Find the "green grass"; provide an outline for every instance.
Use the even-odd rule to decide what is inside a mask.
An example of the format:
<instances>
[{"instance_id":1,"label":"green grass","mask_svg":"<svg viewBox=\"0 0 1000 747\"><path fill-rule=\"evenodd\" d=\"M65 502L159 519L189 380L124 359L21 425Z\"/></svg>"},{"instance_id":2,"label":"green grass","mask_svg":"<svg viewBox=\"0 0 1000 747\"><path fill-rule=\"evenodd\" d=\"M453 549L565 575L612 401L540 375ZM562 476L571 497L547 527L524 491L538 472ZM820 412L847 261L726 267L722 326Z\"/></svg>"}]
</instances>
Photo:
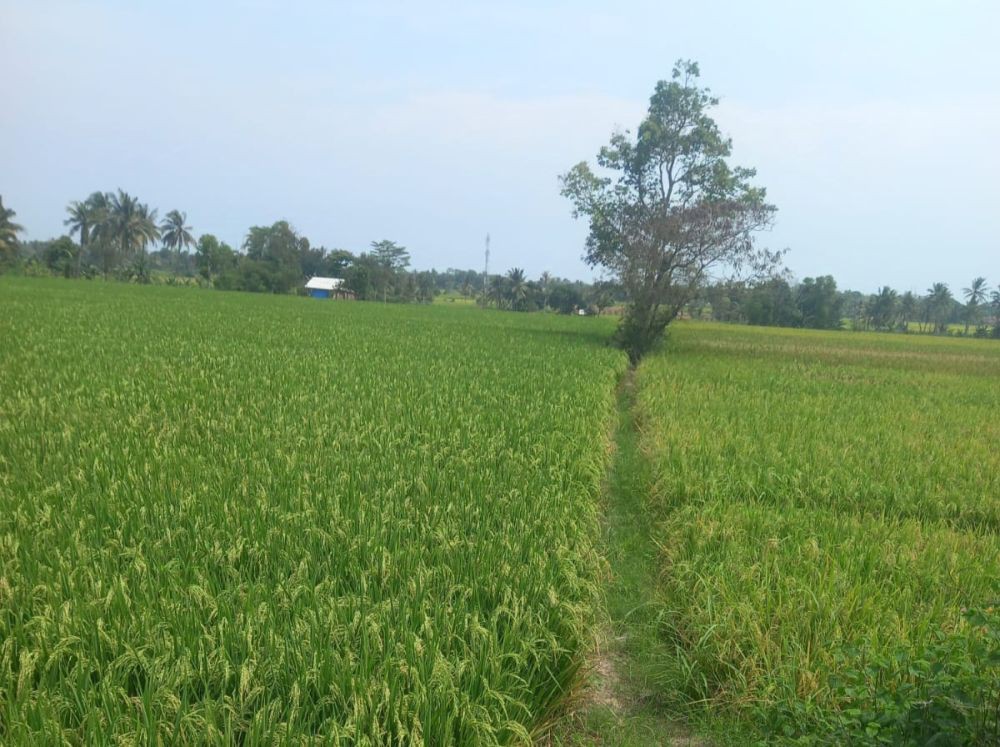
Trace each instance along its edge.
<instances>
[{"instance_id":1,"label":"green grass","mask_svg":"<svg viewBox=\"0 0 1000 747\"><path fill-rule=\"evenodd\" d=\"M946 634L979 635L963 621L962 608L989 605L1000 597L1000 419L1000 346L993 341L795 331L702 324L677 324L665 349L642 364L638 373L642 447L653 463L656 483L647 504L659 546L662 575L657 595L662 618L661 637L671 650L656 663L662 688L680 703L706 705L723 716L749 721L762 730L818 731L835 722L846 701L836 682L846 668L844 651L860 666L900 650L922 650Z\"/></svg>"},{"instance_id":2,"label":"green grass","mask_svg":"<svg viewBox=\"0 0 1000 747\"><path fill-rule=\"evenodd\" d=\"M467 306L476 306L476 297L462 295L461 293L453 291L441 293L435 296L433 302L435 304L441 304Z\"/></svg>"},{"instance_id":3,"label":"green grass","mask_svg":"<svg viewBox=\"0 0 1000 747\"><path fill-rule=\"evenodd\" d=\"M659 635L660 610L654 602L657 583L657 549L645 511L645 499L652 487L652 471L640 448L636 421L634 376L628 375L619 388L619 421L615 433L614 459L608 476L603 504L603 528L601 550L608 564L602 618L586 686L563 720L554 726L551 742L558 745L613 745L622 747L685 744L692 725L683 723L656 681L657 669L649 664L666 655L664 644ZM714 724L698 724L704 731ZM705 743L694 739L693 744Z\"/></svg>"},{"instance_id":4,"label":"green grass","mask_svg":"<svg viewBox=\"0 0 1000 747\"><path fill-rule=\"evenodd\" d=\"M308 299L66 281L0 278L0 742L296 742L478 744L527 741L576 680L582 652L589 645L598 592L598 496L608 461L608 436L624 357L607 347L608 321L442 307L320 303Z\"/></svg>"}]
</instances>

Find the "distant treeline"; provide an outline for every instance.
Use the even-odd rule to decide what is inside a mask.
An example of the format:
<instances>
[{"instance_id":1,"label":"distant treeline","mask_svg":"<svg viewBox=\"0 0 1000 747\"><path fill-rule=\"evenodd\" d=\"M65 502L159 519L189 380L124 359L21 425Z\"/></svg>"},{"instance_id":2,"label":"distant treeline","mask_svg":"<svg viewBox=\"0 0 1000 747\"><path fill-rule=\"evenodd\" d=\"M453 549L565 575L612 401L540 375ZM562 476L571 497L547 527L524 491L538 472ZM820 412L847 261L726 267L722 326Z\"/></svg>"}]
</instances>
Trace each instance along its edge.
<instances>
[{"instance_id":1,"label":"distant treeline","mask_svg":"<svg viewBox=\"0 0 1000 747\"><path fill-rule=\"evenodd\" d=\"M67 205L67 235L46 241L17 241L21 227L13 223L14 211L0 208L5 239L0 238L0 269L28 274L111 279L144 283L194 284L226 290L277 293L302 293L306 279L316 276L343 278L345 287L361 299L389 302L429 302L442 293L516 311L553 310L569 314L581 309L597 312L621 300L609 284L571 281L545 273L537 280L529 280L521 268L485 278L482 271L458 269L411 271L409 250L391 240L373 241L367 250L355 253L344 249L315 246L285 221L250 228L240 248L235 248L209 233L196 238L182 211L172 210L160 221L156 210L121 190L113 193L95 192L85 200Z\"/></svg>"},{"instance_id":2,"label":"distant treeline","mask_svg":"<svg viewBox=\"0 0 1000 747\"><path fill-rule=\"evenodd\" d=\"M782 276L752 285L735 282L723 282L706 285L698 299L687 307L691 317L768 326L912 332L1000 337L1000 288L990 289L984 277L977 277L956 297L946 283L935 282L922 296L909 291L900 293L888 286L883 286L873 295L850 290L839 291L833 276L819 276L794 284Z\"/></svg>"},{"instance_id":3,"label":"distant treeline","mask_svg":"<svg viewBox=\"0 0 1000 747\"><path fill-rule=\"evenodd\" d=\"M314 276L344 278L344 287L360 299L390 302L429 302L442 294L508 310L599 313L627 302L621 287L609 281L586 283L559 278L547 272L532 280L519 268L487 276L474 269L411 271L409 250L391 240L373 241L365 252L315 246L285 221L251 227L238 250L208 233L196 239L183 211L172 210L160 221L156 211L124 191L110 193L95 192L85 200L67 205L67 235L46 241L19 241L14 211L4 207L0 197L0 270L72 277L101 277L128 281L202 285L225 290L277 293L302 293L305 280ZM957 297L945 283L935 283L922 295L882 287L875 295L840 289L830 275L793 282L782 276L755 283L725 282L708 283L686 309L689 317L756 325L955 334L1000 338L1000 288L989 288L984 277L976 277Z\"/></svg>"}]
</instances>

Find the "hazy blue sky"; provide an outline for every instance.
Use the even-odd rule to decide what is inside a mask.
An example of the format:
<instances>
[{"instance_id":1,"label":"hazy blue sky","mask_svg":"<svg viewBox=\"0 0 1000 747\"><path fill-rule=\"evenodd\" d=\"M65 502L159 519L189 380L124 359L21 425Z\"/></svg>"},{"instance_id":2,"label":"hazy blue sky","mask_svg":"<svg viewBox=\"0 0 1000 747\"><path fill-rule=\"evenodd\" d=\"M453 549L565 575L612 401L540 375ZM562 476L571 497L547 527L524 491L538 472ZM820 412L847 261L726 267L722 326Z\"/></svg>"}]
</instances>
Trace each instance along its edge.
<instances>
[{"instance_id":1,"label":"hazy blue sky","mask_svg":"<svg viewBox=\"0 0 1000 747\"><path fill-rule=\"evenodd\" d=\"M937 279L961 288L977 273L1000 283L1000 2L886 2L496 2L61 2L0 0L0 193L34 239L60 234L65 204L98 189L124 188L161 210L185 209L194 228L239 244L248 226L286 218L315 244L361 250L373 239L392 238L410 247L416 267L481 267L483 235L492 233L492 270L517 266L574 277L592 275L580 259L585 226L572 220L569 203L558 195L557 176L579 160L591 159L615 127L635 127L657 79L668 77L675 58L700 61L703 81L722 98L716 119L734 140L736 162L755 167L780 213L765 245L791 248L788 264L798 276L832 273L843 286L871 290L884 283L920 291Z\"/></svg>"}]
</instances>

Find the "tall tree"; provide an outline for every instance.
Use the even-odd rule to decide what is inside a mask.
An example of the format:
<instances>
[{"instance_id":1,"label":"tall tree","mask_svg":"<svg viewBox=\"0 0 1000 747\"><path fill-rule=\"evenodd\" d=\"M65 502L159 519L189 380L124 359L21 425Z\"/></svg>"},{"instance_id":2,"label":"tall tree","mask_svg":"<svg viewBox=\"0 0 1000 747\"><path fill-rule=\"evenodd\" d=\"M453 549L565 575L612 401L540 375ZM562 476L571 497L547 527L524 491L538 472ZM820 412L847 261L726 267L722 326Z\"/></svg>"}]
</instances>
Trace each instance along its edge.
<instances>
[{"instance_id":1,"label":"tall tree","mask_svg":"<svg viewBox=\"0 0 1000 747\"><path fill-rule=\"evenodd\" d=\"M949 318L953 301L952 293L946 283L936 282L928 289L925 301L925 317L933 326L933 331L939 335L947 332Z\"/></svg>"},{"instance_id":2,"label":"tall tree","mask_svg":"<svg viewBox=\"0 0 1000 747\"><path fill-rule=\"evenodd\" d=\"M149 282L148 257L147 246L160 238L160 230L157 224L157 209L150 209L146 203L138 203L136 211L135 232L136 230L137 248L136 259L134 268L137 278L142 282Z\"/></svg>"},{"instance_id":3,"label":"tall tree","mask_svg":"<svg viewBox=\"0 0 1000 747\"><path fill-rule=\"evenodd\" d=\"M435 295L435 290L433 274L428 271L415 273L416 299L421 303L432 303Z\"/></svg>"},{"instance_id":4,"label":"tall tree","mask_svg":"<svg viewBox=\"0 0 1000 747\"><path fill-rule=\"evenodd\" d=\"M832 276L827 275L814 278L805 278L797 290L797 303L802 319L802 326L819 329L839 329L842 325L841 311L842 307L842 299L837 290L836 282Z\"/></svg>"},{"instance_id":5,"label":"tall tree","mask_svg":"<svg viewBox=\"0 0 1000 747\"><path fill-rule=\"evenodd\" d=\"M108 206L105 230L117 249L121 259L125 260L129 259L133 260L135 270L140 280L148 280L148 269L146 251L147 245L159 238L159 229L156 222L157 211L138 201L138 199L119 189L117 193L109 194L107 200Z\"/></svg>"},{"instance_id":6,"label":"tall tree","mask_svg":"<svg viewBox=\"0 0 1000 747\"><path fill-rule=\"evenodd\" d=\"M985 277L980 276L975 278L969 287L963 289L963 294L966 300L965 315L965 327L964 331L967 336L970 324L978 320L979 310L980 303L986 298L987 292L987 282Z\"/></svg>"},{"instance_id":7,"label":"tall tree","mask_svg":"<svg viewBox=\"0 0 1000 747\"><path fill-rule=\"evenodd\" d=\"M614 304L614 294L617 289L613 282L602 280L597 280L591 287L589 297L590 303L596 308L598 316L604 313L603 312Z\"/></svg>"},{"instance_id":8,"label":"tall tree","mask_svg":"<svg viewBox=\"0 0 1000 747\"><path fill-rule=\"evenodd\" d=\"M991 336L995 338L1000 338L1000 286L991 293L991 312L993 317L992 324Z\"/></svg>"},{"instance_id":9,"label":"tall tree","mask_svg":"<svg viewBox=\"0 0 1000 747\"><path fill-rule=\"evenodd\" d=\"M355 260L355 256L349 251L342 249L334 249L327 253L325 260L325 272L331 276L340 278L344 276Z\"/></svg>"},{"instance_id":10,"label":"tall tree","mask_svg":"<svg viewBox=\"0 0 1000 747\"><path fill-rule=\"evenodd\" d=\"M200 274L210 283L220 274L234 267L236 263L236 255L232 248L224 242L220 242L213 234L204 234L198 240L195 251L195 263Z\"/></svg>"},{"instance_id":11,"label":"tall tree","mask_svg":"<svg viewBox=\"0 0 1000 747\"><path fill-rule=\"evenodd\" d=\"M91 211L85 201L72 201L66 208L68 216L64 221L64 225L68 227L70 236L78 233L80 246L85 248L88 242L90 231L92 226Z\"/></svg>"},{"instance_id":12,"label":"tall tree","mask_svg":"<svg viewBox=\"0 0 1000 747\"><path fill-rule=\"evenodd\" d=\"M102 193L96 192L83 201L74 201L69 204L66 209L68 215L63 224L69 227L70 235L79 234L80 251L76 253L75 275L80 276L80 267L83 256L89 248L92 232L96 230L99 223L104 220L103 206L104 202Z\"/></svg>"},{"instance_id":13,"label":"tall tree","mask_svg":"<svg viewBox=\"0 0 1000 747\"><path fill-rule=\"evenodd\" d=\"M409 254L406 248L393 241L382 239L384 240L371 242L371 254L375 260L391 270L396 271L404 269L409 266L410 262Z\"/></svg>"},{"instance_id":14,"label":"tall tree","mask_svg":"<svg viewBox=\"0 0 1000 747\"><path fill-rule=\"evenodd\" d=\"M506 299L506 289L503 276L498 275L490 276L486 297L487 302L493 302L498 309L504 306Z\"/></svg>"},{"instance_id":15,"label":"tall tree","mask_svg":"<svg viewBox=\"0 0 1000 747\"><path fill-rule=\"evenodd\" d=\"M749 290L744 300L742 312L749 324L767 326L801 326L802 318L795 296L788 282L782 277L772 277L763 282L756 283Z\"/></svg>"},{"instance_id":16,"label":"tall tree","mask_svg":"<svg viewBox=\"0 0 1000 747\"><path fill-rule=\"evenodd\" d=\"M100 258L103 276L107 278L115 261L117 252L117 240L111 215L111 193L93 192L87 200L87 204L91 211L92 222L88 244L91 250L91 254Z\"/></svg>"},{"instance_id":17,"label":"tall tree","mask_svg":"<svg viewBox=\"0 0 1000 747\"><path fill-rule=\"evenodd\" d=\"M918 301L915 295L912 291L906 291L900 298L899 304L900 324L902 331L908 332L908 326L910 321L915 319L918 308Z\"/></svg>"},{"instance_id":18,"label":"tall tree","mask_svg":"<svg viewBox=\"0 0 1000 747\"><path fill-rule=\"evenodd\" d=\"M398 284L398 274L409 266L410 258L407 249L393 241L384 239L380 241L372 241L370 254L377 266L373 279L377 290L381 292L384 303L386 300L389 287Z\"/></svg>"},{"instance_id":19,"label":"tall tree","mask_svg":"<svg viewBox=\"0 0 1000 747\"><path fill-rule=\"evenodd\" d=\"M160 227L162 242L168 249L179 255L183 249L196 244L191 231L191 227L186 225L186 213L176 210L172 210L166 214Z\"/></svg>"},{"instance_id":20,"label":"tall tree","mask_svg":"<svg viewBox=\"0 0 1000 747\"><path fill-rule=\"evenodd\" d=\"M542 296L542 309L548 308L549 303L549 292L553 279L552 274L548 271L543 271L539 278L539 284Z\"/></svg>"},{"instance_id":21,"label":"tall tree","mask_svg":"<svg viewBox=\"0 0 1000 747\"><path fill-rule=\"evenodd\" d=\"M63 236L49 243L42 256L46 265L54 272L68 277L78 270L78 256L82 252L82 248L72 240L71 236Z\"/></svg>"},{"instance_id":22,"label":"tall tree","mask_svg":"<svg viewBox=\"0 0 1000 747\"><path fill-rule=\"evenodd\" d=\"M515 267L510 270L507 274L507 280L506 289L507 295L511 309L516 310L523 310L524 308L528 290L524 269Z\"/></svg>"},{"instance_id":23,"label":"tall tree","mask_svg":"<svg viewBox=\"0 0 1000 747\"><path fill-rule=\"evenodd\" d=\"M747 321L745 305L749 295L745 284L737 282L725 282L711 284L706 290L706 296L711 309L713 320L726 322Z\"/></svg>"},{"instance_id":24,"label":"tall tree","mask_svg":"<svg viewBox=\"0 0 1000 747\"><path fill-rule=\"evenodd\" d=\"M898 308L898 295L895 290L887 286L882 286L871 300L869 308L869 316L872 324L876 329L891 330L895 325Z\"/></svg>"},{"instance_id":25,"label":"tall tree","mask_svg":"<svg viewBox=\"0 0 1000 747\"><path fill-rule=\"evenodd\" d=\"M0 195L0 263L10 263L16 259L18 242L17 234L24 230L22 226L12 221L16 214L15 210L4 207L2 197Z\"/></svg>"},{"instance_id":26,"label":"tall tree","mask_svg":"<svg viewBox=\"0 0 1000 747\"><path fill-rule=\"evenodd\" d=\"M616 174L614 178L598 175L583 161L562 176L562 194L572 200L575 217L585 216L590 222L585 257L589 265L606 267L626 290L629 301L617 338L635 363L662 335L664 330L715 271L762 276L773 269L779 256L755 247L755 233L771 224L775 208L766 202L764 189L753 185L754 170L730 166L731 141L723 136L708 111L718 103L709 90L698 86L699 68L693 61L679 61L674 67L671 81L659 81L651 98L647 115L633 140L628 132L615 134L597 157L598 167Z\"/></svg>"},{"instance_id":27,"label":"tall tree","mask_svg":"<svg viewBox=\"0 0 1000 747\"><path fill-rule=\"evenodd\" d=\"M356 294L357 298L364 300L377 298L380 287L378 283L380 277L386 272L384 267L377 263L370 253L363 252L355 257L345 271L345 285Z\"/></svg>"},{"instance_id":28,"label":"tall tree","mask_svg":"<svg viewBox=\"0 0 1000 747\"><path fill-rule=\"evenodd\" d=\"M553 281L549 291L549 307L561 314L571 314L584 307L586 301L578 284L562 281Z\"/></svg>"},{"instance_id":29,"label":"tall tree","mask_svg":"<svg viewBox=\"0 0 1000 747\"><path fill-rule=\"evenodd\" d=\"M107 221L109 235L117 246L119 255L122 259L129 258L138 245L138 234L137 230L138 216L138 200L119 188L118 193L109 193Z\"/></svg>"},{"instance_id":30,"label":"tall tree","mask_svg":"<svg viewBox=\"0 0 1000 747\"><path fill-rule=\"evenodd\" d=\"M268 227L262 226L251 227L243 245L246 257L241 263L241 272L248 281L247 287L275 293L286 293L302 281L303 277L300 262L300 254L309 248L309 240L297 234L287 221L279 221Z\"/></svg>"}]
</instances>

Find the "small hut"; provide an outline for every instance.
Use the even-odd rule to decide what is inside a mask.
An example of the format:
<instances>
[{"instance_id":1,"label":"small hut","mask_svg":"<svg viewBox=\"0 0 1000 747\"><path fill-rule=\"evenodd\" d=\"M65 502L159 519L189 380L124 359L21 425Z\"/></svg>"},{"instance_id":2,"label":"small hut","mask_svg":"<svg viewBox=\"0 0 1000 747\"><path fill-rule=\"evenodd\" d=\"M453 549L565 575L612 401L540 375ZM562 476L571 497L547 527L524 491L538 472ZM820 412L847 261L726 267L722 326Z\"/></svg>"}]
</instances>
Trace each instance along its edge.
<instances>
[{"instance_id":1,"label":"small hut","mask_svg":"<svg viewBox=\"0 0 1000 747\"><path fill-rule=\"evenodd\" d=\"M309 279L305 284L305 288L311 297L322 299L337 298L354 299L354 292L343 287L344 282L342 278L330 278L317 276Z\"/></svg>"}]
</instances>

